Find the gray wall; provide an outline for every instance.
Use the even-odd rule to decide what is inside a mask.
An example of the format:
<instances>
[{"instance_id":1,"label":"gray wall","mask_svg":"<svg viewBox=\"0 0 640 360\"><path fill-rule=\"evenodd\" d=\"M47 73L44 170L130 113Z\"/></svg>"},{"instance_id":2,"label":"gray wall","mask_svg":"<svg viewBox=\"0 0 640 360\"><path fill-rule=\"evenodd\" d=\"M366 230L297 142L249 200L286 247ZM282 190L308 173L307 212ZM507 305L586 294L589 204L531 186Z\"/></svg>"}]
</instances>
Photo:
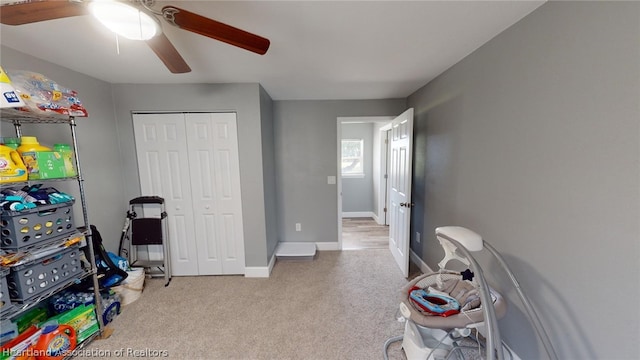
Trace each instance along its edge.
<instances>
[{"instance_id":1,"label":"gray wall","mask_svg":"<svg viewBox=\"0 0 640 360\"><path fill-rule=\"evenodd\" d=\"M433 269L444 254L433 237L434 227L445 225L462 225L477 231L500 251L518 276L550 333L561 359L636 359L640 351L640 313L636 304L640 294L639 256L640 232L639 225L640 111L638 104L640 89L640 3L572 2L549 2L504 32L408 98L408 105L416 110L415 142L413 236L412 247ZM515 294L496 264L487 257L480 259L495 285L508 295L511 307L500 325L504 338L523 359L545 358L543 351L532 339L533 331L527 323ZM422 232L422 243L415 243L415 231Z\"/></svg>"},{"instance_id":2,"label":"gray wall","mask_svg":"<svg viewBox=\"0 0 640 360\"><path fill-rule=\"evenodd\" d=\"M281 101L274 101L275 156L277 177L276 183L279 241L324 242L337 242L337 186L327 184L327 176L337 176L337 117L348 116L396 116L406 109L406 99L389 99L383 100L307 101L303 100ZM295 223L302 223L302 232L295 232Z\"/></svg>"},{"instance_id":3,"label":"gray wall","mask_svg":"<svg viewBox=\"0 0 640 360\"><path fill-rule=\"evenodd\" d=\"M132 118L131 113L135 111L193 111L236 112L237 116L243 220L246 266L267 266L267 248L264 182L262 147L263 132L261 128L260 93L259 84L200 84L178 85L113 85L114 100L120 144L121 170L127 185L124 192L127 199L139 196L140 192ZM123 201L122 208L127 205Z\"/></svg>"},{"instance_id":4,"label":"gray wall","mask_svg":"<svg viewBox=\"0 0 640 360\"><path fill-rule=\"evenodd\" d=\"M2 45L0 51L0 63L4 69L27 70L40 73L62 85L78 91L79 97L89 114L88 118L76 118L76 128L80 160L88 209L89 222L96 225L108 250L116 253L125 215L122 205L125 201L124 187L118 149L117 130L114 113L111 85L105 82L17 51ZM43 125L23 125L23 135L33 135L38 137L39 142L50 146L59 142L71 142L69 126L41 124ZM76 197L77 201L74 207L74 216L77 221L83 221L77 182L58 182L48 185L70 193ZM12 124L2 123L2 136L16 136Z\"/></svg>"},{"instance_id":5,"label":"gray wall","mask_svg":"<svg viewBox=\"0 0 640 360\"><path fill-rule=\"evenodd\" d=\"M275 151L273 117L273 101L267 92L260 85L260 105L261 119L262 141L262 153L263 163L264 185L265 210L266 224L266 234L267 260L272 257L278 242L277 231L277 213L276 190L275 158L274 153Z\"/></svg>"},{"instance_id":6,"label":"gray wall","mask_svg":"<svg viewBox=\"0 0 640 360\"><path fill-rule=\"evenodd\" d=\"M385 125L382 123L373 123L373 139L374 147L372 164L373 162L372 175L373 197L373 211L378 220L384 223L385 217L384 212L378 210L384 199L380 197L381 188L387 184L381 178L386 171L386 169L382 164L384 158L386 160L382 153L386 151L386 144L384 144L385 137L383 138L380 129Z\"/></svg>"},{"instance_id":7,"label":"gray wall","mask_svg":"<svg viewBox=\"0 0 640 360\"><path fill-rule=\"evenodd\" d=\"M373 180L373 123L345 123L341 124L341 139L363 139L363 167L364 177L342 177L342 212L374 212L374 205L373 201L374 197Z\"/></svg>"}]
</instances>

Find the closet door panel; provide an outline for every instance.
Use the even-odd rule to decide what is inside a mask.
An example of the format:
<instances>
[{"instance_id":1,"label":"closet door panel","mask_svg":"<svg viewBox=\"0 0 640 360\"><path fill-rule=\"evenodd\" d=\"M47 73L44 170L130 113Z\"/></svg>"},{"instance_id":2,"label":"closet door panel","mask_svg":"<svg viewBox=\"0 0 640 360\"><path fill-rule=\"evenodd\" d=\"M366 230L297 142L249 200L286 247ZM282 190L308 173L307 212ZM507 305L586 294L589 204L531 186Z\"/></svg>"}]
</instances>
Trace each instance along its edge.
<instances>
[{"instance_id":1,"label":"closet door panel","mask_svg":"<svg viewBox=\"0 0 640 360\"><path fill-rule=\"evenodd\" d=\"M187 140L189 153L200 159L200 166L191 169L192 194L195 214L199 254L199 266L201 274L244 274L244 241L242 234L239 164L238 160L237 133L235 125L235 113L218 113L196 114L187 114ZM213 226L204 226L204 219L199 224L198 213L214 216ZM234 218L231 229L227 217Z\"/></svg>"},{"instance_id":2,"label":"closet door panel","mask_svg":"<svg viewBox=\"0 0 640 360\"><path fill-rule=\"evenodd\" d=\"M225 214L222 218L223 225L222 229L224 232L223 239L225 239L224 245L223 247L226 255L225 259L227 262L231 262L236 261L238 257L235 244L235 240L237 237L235 233L236 225L236 220L234 215L230 214Z\"/></svg>"},{"instance_id":3,"label":"closet door panel","mask_svg":"<svg viewBox=\"0 0 640 360\"><path fill-rule=\"evenodd\" d=\"M212 150L208 148L209 136L203 136L209 133L209 129L200 129L202 127L198 126L193 128L194 130L199 129L195 135L201 139L198 142L189 144L190 152L197 161L197 165L191 169L191 178L194 213L194 224L198 249L198 267L200 275L213 275L222 274L222 264L220 261L220 251L216 235L216 227L215 190L213 185L214 177L213 171L214 161ZM187 127L192 126L188 122Z\"/></svg>"},{"instance_id":4,"label":"closet door panel","mask_svg":"<svg viewBox=\"0 0 640 360\"><path fill-rule=\"evenodd\" d=\"M222 265L219 258L219 248L215 234L216 228L215 222L216 216L215 209L214 188L212 184L213 178L213 158L210 150L199 150L195 153L198 160L198 166L192 170L192 181L194 212L195 216L194 220L197 239L198 250L198 261L199 273L202 275L214 275L222 273Z\"/></svg>"},{"instance_id":5,"label":"closet door panel","mask_svg":"<svg viewBox=\"0 0 640 360\"><path fill-rule=\"evenodd\" d=\"M198 251L198 266L200 275L216 275L224 273L221 258L221 246L217 234L217 221L218 213L217 209L216 178L215 150L214 143L214 132L212 114L208 113L195 113L186 115L187 139L187 147L190 157L197 160L196 165L191 167L190 174L196 236Z\"/></svg>"},{"instance_id":6,"label":"closet door panel","mask_svg":"<svg viewBox=\"0 0 640 360\"><path fill-rule=\"evenodd\" d=\"M218 222L220 228L224 229L224 237L219 238L222 245L223 267L225 274L233 274L244 273L245 267L244 239L243 230L239 162L239 147L237 133L236 113L219 113L214 116L216 130L214 143L216 156L216 180L217 206L219 215Z\"/></svg>"},{"instance_id":7,"label":"closet door panel","mask_svg":"<svg viewBox=\"0 0 640 360\"><path fill-rule=\"evenodd\" d=\"M134 114L133 120L141 188L141 195L156 195L164 198L168 216L170 256L172 275L198 275L197 258L197 248L195 242L195 232L192 225L193 211L192 205L191 186L189 182L189 158L186 150L184 114Z\"/></svg>"},{"instance_id":8,"label":"closet door panel","mask_svg":"<svg viewBox=\"0 0 640 360\"><path fill-rule=\"evenodd\" d=\"M169 235L171 239L178 239L186 237L186 231L190 226L190 220L184 216L180 215L176 215L168 217L169 227ZM188 243L185 241L176 241L171 248L172 256L176 259L178 263L183 262L188 262L190 258L190 253ZM175 268L173 271L175 272ZM175 262L171 263L174 264Z\"/></svg>"}]
</instances>

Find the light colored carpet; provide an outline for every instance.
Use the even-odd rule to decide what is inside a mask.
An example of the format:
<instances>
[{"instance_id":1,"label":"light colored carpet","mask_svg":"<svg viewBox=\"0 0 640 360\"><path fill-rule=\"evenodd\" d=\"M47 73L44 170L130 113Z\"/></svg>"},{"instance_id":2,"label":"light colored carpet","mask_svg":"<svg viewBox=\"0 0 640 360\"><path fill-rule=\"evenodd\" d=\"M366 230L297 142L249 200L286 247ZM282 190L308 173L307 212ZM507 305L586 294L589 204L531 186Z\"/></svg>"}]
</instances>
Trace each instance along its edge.
<instances>
[{"instance_id":1,"label":"light colored carpet","mask_svg":"<svg viewBox=\"0 0 640 360\"><path fill-rule=\"evenodd\" d=\"M137 350L146 357L185 359L381 359L383 344L390 337L403 334L403 324L396 321L397 300L396 293L406 282L388 250L362 250L358 251L320 251L314 261L278 261L269 279L257 279L231 276L174 277L169 286L164 288L163 279L147 279L141 298L124 308L123 312L110 326L115 330L111 338L94 341L85 348L88 356L76 358L95 358L99 350L104 355L116 356L124 348L123 358ZM390 359L404 359L399 342L390 347Z\"/></svg>"}]
</instances>

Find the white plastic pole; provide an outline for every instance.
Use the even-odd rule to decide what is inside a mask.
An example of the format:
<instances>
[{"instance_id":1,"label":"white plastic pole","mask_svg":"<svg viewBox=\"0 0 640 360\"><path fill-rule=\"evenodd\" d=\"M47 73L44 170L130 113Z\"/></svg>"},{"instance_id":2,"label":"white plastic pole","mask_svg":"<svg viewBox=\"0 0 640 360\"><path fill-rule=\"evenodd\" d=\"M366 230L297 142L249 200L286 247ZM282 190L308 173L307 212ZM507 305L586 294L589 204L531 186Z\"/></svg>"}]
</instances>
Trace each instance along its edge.
<instances>
[{"instance_id":1,"label":"white plastic pole","mask_svg":"<svg viewBox=\"0 0 640 360\"><path fill-rule=\"evenodd\" d=\"M554 360L558 359L557 355L548 335L543 326L535 310L529 301L512 271L510 269L499 252L484 240L484 246L498 261L508 275L514 286L525 308L528 317L533 324L538 336L541 340L550 359Z\"/></svg>"},{"instance_id":2,"label":"white plastic pole","mask_svg":"<svg viewBox=\"0 0 640 360\"><path fill-rule=\"evenodd\" d=\"M473 270L478 281L482 306L487 333L486 356L487 360L495 360L496 356L498 360L504 359L502 343L494 307L489 288L487 284L481 268L478 263L469 251L461 243L442 233L437 236L443 237L452 242L465 257L470 261L472 270Z\"/></svg>"}]
</instances>

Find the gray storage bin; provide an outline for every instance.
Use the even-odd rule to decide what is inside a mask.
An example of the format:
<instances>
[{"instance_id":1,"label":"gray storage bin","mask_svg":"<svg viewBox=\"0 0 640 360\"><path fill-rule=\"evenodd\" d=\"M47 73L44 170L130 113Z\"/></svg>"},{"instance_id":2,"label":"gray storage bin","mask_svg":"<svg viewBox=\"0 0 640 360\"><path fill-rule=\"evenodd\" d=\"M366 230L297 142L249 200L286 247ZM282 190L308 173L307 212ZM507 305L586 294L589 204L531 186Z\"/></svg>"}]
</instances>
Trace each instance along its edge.
<instances>
[{"instance_id":1,"label":"gray storage bin","mask_svg":"<svg viewBox=\"0 0 640 360\"><path fill-rule=\"evenodd\" d=\"M7 276L10 272L8 268L0 267L0 314L4 314L13 308L13 305L11 304L7 282Z\"/></svg>"},{"instance_id":2,"label":"gray storage bin","mask_svg":"<svg viewBox=\"0 0 640 360\"><path fill-rule=\"evenodd\" d=\"M26 250L62 239L66 236L76 231L73 216L73 202L66 202L66 203L46 205L22 211L3 211L0 220L0 229L1 233L0 248L13 251Z\"/></svg>"},{"instance_id":3,"label":"gray storage bin","mask_svg":"<svg viewBox=\"0 0 640 360\"><path fill-rule=\"evenodd\" d=\"M69 248L63 248L59 251L28 263L10 267L11 271L7 279L7 283L11 300L20 303L27 301L55 289L60 289L80 278L85 274L85 269L83 269L81 259L81 251L77 245Z\"/></svg>"}]
</instances>

